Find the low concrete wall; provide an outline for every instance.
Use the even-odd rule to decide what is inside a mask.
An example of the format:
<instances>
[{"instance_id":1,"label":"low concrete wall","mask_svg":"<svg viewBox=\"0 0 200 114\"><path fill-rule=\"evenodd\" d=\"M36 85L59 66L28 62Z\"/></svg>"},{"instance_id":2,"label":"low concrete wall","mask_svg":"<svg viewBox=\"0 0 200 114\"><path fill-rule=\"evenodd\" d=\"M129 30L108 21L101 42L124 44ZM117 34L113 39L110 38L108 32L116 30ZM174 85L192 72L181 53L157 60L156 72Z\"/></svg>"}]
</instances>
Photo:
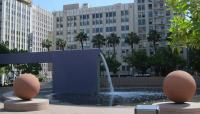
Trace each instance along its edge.
<instances>
[{"instance_id":1,"label":"low concrete wall","mask_svg":"<svg viewBox=\"0 0 200 114\"><path fill-rule=\"evenodd\" d=\"M164 77L112 77L112 81L115 88L130 88L145 87L156 87L161 88L163 83ZM107 78L105 77L101 77L101 87L103 88L108 87L108 85ZM200 77L194 77L197 84L197 87L200 88Z\"/></svg>"}]
</instances>

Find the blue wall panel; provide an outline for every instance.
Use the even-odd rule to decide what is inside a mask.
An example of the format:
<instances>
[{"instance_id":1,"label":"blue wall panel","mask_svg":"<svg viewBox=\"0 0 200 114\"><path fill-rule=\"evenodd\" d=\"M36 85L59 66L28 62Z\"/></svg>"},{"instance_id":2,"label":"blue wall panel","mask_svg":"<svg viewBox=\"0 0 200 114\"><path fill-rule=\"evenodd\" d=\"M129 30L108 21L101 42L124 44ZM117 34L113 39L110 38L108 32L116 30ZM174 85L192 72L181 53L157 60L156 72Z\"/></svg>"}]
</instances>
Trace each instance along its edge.
<instances>
[{"instance_id":1,"label":"blue wall panel","mask_svg":"<svg viewBox=\"0 0 200 114\"><path fill-rule=\"evenodd\" d=\"M94 94L98 93L98 89L99 85L98 78L99 50L95 49L91 49L93 50L87 50L81 51L83 50L65 51L44 52L23 53L17 54L0 54L0 64L16 64L35 63L53 63L53 92L56 93L60 93L81 94Z\"/></svg>"}]
</instances>

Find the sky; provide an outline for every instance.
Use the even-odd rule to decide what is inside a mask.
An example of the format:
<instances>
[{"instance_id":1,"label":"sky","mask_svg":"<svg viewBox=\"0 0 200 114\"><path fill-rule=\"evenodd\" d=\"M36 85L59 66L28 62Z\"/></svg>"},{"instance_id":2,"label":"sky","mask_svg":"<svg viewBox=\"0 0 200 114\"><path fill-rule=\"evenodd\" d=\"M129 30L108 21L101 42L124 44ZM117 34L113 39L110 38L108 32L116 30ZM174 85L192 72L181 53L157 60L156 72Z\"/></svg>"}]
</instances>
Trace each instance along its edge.
<instances>
[{"instance_id":1,"label":"sky","mask_svg":"<svg viewBox=\"0 0 200 114\"><path fill-rule=\"evenodd\" d=\"M88 3L90 7L94 7L101 6L110 5L118 3L130 3L134 1L135 0L32 0L33 4L35 5L39 5L40 7L50 11L57 11L62 10L63 6L63 5L67 4L78 3L82 4L83 3Z\"/></svg>"}]
</instances>

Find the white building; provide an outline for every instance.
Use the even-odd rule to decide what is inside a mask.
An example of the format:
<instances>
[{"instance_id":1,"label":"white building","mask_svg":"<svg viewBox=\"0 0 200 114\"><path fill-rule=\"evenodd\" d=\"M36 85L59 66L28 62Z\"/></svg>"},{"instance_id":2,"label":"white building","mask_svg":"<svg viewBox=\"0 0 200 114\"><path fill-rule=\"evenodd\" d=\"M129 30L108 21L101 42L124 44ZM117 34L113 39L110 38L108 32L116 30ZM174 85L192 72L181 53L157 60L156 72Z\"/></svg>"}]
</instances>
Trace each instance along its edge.
<instances>
[{"instance_id":1,"label":"white building","mask_svg":"<svg viewBox=\"0 0 200 114\"><path fill-rule=\"evenodd\" d=\"M42 41L48 38L50 32L51 33L53 29L53 17L52 13L44 9L43 9L38 6L32 5L31 0L0 0L0 41L4 41L2 42L8 41L9 45L9 49L13 49L16 48L19 50L24 49L22 50L27 50L31 52L39 52L46 51L48 50L42 47ZM48 71L48 69L47 64L42 64L43 71L40 74L48 76L52 74Z\"/></svg>"},{"instance_id":2,"label":"white building","mask_svg":"<svg viewBox=\"0 0 200 114\"><path fill-rule=\"evenodd\" d=\"M31 24L32 30L30 38L31 38L31 44L30 49L31 47L31 52L38 52L47 51L47 49L43 48L42 45L42 41L48 39L52 39L50 38L49 38L49 34L52 32L53 28L53 17L52 13L46 10L41 8L38 6L32 5L31 10L32 8L31 19ZM42 72L41 72L43 76L50 76L46 78L49 78L51 77L51 71L48 71L48 64L46 63L44 64L42 64Z\"/></svg>"},{"instance_id":3,"label":"white building","mask_svg":"<svg viewBox=\"0 0 200 114\"><path fill-rule=\"evenodd\" d=\"M155 30L159 32L160 32L162 38L161 39L161 43L158 45L163 46L167 45L165 39L168 32L168 28L170 27L170 21L173 16L172 12L169 10L167 10L167 8L165 5L165 4L164 0L135 0L135 10L137 15L135 15L137 18L138 19L134 21L137 21L138 25L138 32L137 30L138 35L142 38L143 41L141 45L139 45L140 47L144 46L142 47L148 48L149 55L150 54L154 53L154 52L152 48L152 44L149 44L147 41L148 34L150 30Z\"/></svg>"},{"instance_id":4,"label":"white building","mask_svg":"<svg viewBox=\"0 0 200 114\"><path fill-rule=\"evenodd\" d=\"M100 33L106 37L112 33L116 33L120 38L120 44L116 47L117 53L117 59L122 63L121 70L118 74L123 75L127 75L131 74L131 72L127 64L128 63L123 62L123 57L130 53L130 46L124 42L126 37L128 33L133 32L137 33L141 39L139 45L135 46L136 49L141 48L147 50L148 54L153 53L151 44L148 42L147 38L150 30L156 30L161 33L163 40L168 32L167 30L169 27L170 22L169 21L172 17L171 12L167 10L163 0L136 0L132 3L121 4L120 3L108 6L96 7L89 7L88 4L84 4L81 6L78 4L74 4L64 5L62 11L53 12L54 18L53 34L54 38L62 38L67 41L68 48L75 49L80 49L80 43L75 41L75 37L79 32L84 31L89 36L89 40L84 43L84 48L92 48L93 46L91 40L96 34ZM105 53L108 54L114 53L113 52L112 48L106 47L106 46L102 48ZM164 40L159 46L166 46Z\"/></svg>"},{"instance_id":5,"label":"white building","mask_svg":"<svg viewBox=\"0 0 200 114\"><path fill-rule=\"evenodd\" d=\"M0 0L0 41L8 41L9 43L9 48L11 49L16 48L20 50L20 49L27 50L28 48L27 36L31 33L31 20L30 22L31 16L31 4L22 0L21 1L15 0Z\"/></svg>"},{"instance_id":6,"label":"white building","mask_svg":"<svg viewBox=\"0 0 200 114\"><path fill-rule=\"evenodd\" d=\"M36 52L47 51L47 49L43 48L42 47L42 41L49 38L48 37L48 36L51 31L52 33L53 27L53 17L52 13L39 7L39 6L32 5L32 10L31 21L32 27L31 25L32 29L32 52Z\"/></svg>"}]
</instances>

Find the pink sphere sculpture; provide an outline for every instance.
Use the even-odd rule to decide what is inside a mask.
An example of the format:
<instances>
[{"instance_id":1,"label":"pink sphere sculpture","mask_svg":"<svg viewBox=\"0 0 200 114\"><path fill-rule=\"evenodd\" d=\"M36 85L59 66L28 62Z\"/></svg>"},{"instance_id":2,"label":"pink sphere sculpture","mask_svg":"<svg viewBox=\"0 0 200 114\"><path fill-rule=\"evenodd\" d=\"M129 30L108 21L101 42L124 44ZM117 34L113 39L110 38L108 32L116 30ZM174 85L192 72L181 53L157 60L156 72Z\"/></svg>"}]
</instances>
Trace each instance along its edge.
<instances>
[{"instance_id":1,"label":"pink sphere sculpture","mask_svg":"<svg viewBox=\"0 0 200 114\"><path fill-rule=\"evenodd\" d=\"M14 82L13 85L14 95L24 100L29 100L38 95L38 94L40 90L40 83L38 79L38 77L37 79L34 75L30 74L24 74L20 75Z\"/></svg>"},{"instance_id":2,"label":"pink sphere sculpture","mask_svg":"<svg viewBox=\"0 0 200 114\"><path fill-rule=\"evenodd\" d=\"M176 71L169 73L165 79L164 80L163 86L163 90L165 94L170 100L175 102L176 103L182 103L192 100L192 98L195 94L196 90L196 84L194 78L188 73L184 71L179 70L177 71Z\"/></svg>"}]
</instances>

